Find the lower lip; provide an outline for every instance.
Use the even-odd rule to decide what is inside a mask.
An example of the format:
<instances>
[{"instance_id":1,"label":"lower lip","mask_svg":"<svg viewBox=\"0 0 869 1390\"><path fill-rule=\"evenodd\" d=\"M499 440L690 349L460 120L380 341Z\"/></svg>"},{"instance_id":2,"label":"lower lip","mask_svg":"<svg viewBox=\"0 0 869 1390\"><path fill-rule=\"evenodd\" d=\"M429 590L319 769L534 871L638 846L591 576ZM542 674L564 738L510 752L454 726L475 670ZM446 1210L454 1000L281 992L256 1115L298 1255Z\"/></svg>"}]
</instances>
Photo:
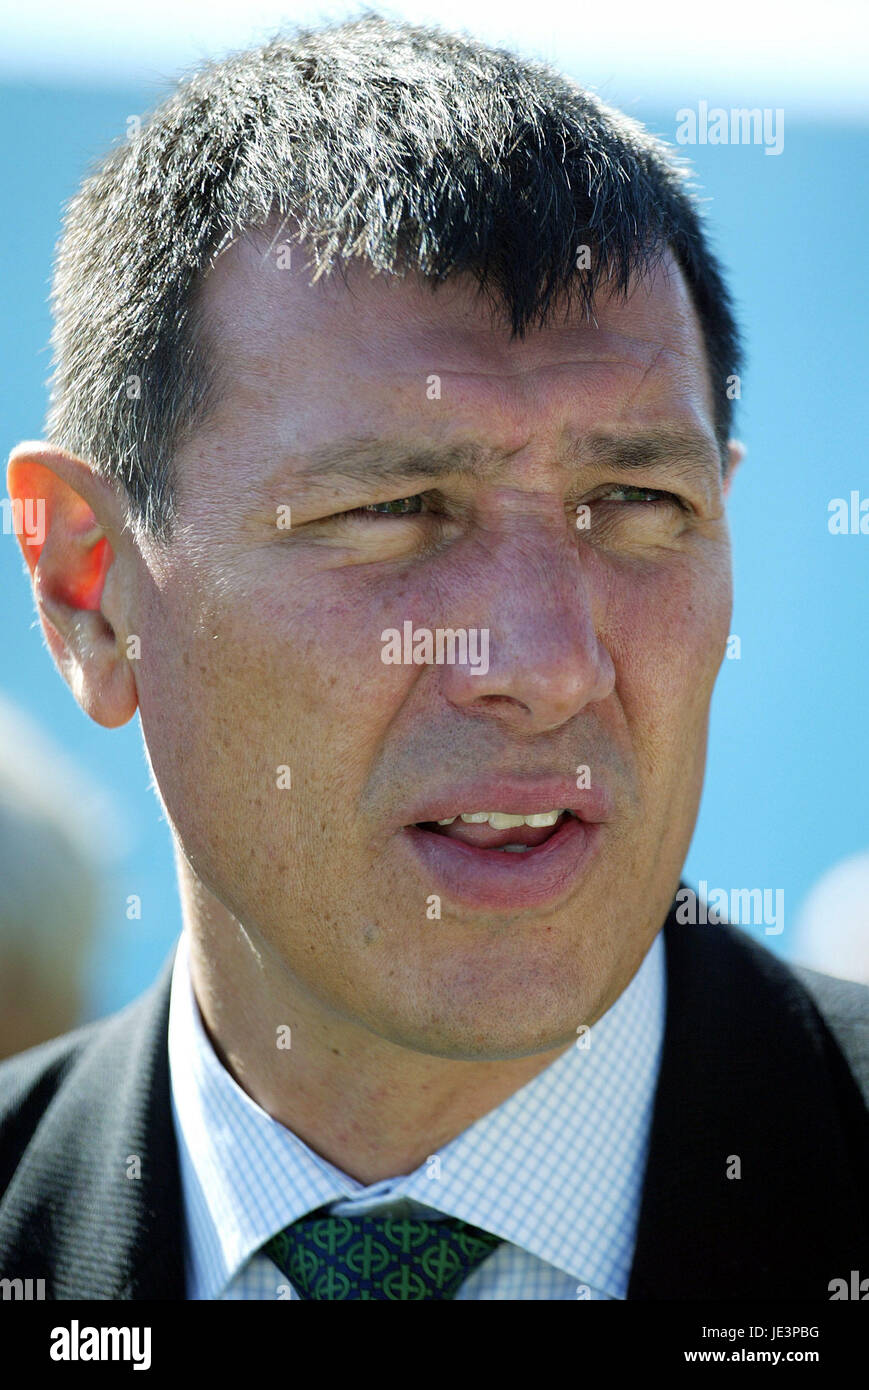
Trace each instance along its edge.
<instances>
[{"instance_id":1,"label":"lower lip","mask_svg":"<svg viewBox=\"0 0 869 1390\"><path fill-rule=\"evenodd\" d=\"M405 827L403 833L411 850L450 900L477 909L512 910L550 905L569 894L596 851L604 826L580 821L570 815L548 840L521 853L478 848L414 826Z\"/></svg>"}]
</instances>

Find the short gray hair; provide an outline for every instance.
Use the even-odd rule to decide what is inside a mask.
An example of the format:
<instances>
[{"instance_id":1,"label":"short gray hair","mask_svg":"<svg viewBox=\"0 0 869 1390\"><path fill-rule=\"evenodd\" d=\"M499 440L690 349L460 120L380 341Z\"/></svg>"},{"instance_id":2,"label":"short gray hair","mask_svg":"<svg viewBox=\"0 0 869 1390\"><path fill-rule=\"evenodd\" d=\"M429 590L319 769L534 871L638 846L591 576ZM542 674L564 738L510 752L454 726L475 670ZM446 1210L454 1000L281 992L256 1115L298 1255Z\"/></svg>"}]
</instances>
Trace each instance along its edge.
<instances>
[{"instance_id":1,"label":"short gray hair","mask_svg":"<svg viewBox=\"0 0 869 1390\"><path fill-rule=\"evenodd\" d=\"M463 36L370 15L318 29L302 29L205 67L182 82L135 134L104 156L68 205L57 253L52 299L54 368L46 431L49 441L82 457L125 490L130 523L168 543L175 515L173 454L204 418L218 386L217 366L205 347L197 293L216 254L234 238L279 216L292 221L312 250L316 276L353 256L365 256L376 270L399 272L412 265L436 286L451 274L471 273L516 337L549 321L557 297L577 295L587 311L605 278L623 295L633 275L651 268L670 247L683 272L701 323L715 405L715 428L724 466L733 406L724 383L741 369L741 343L719 264L709 249L682 159L638 124L546 66ZM577 267L580 245L592 249L590 269Z\"/></svg>"}]
</instances>

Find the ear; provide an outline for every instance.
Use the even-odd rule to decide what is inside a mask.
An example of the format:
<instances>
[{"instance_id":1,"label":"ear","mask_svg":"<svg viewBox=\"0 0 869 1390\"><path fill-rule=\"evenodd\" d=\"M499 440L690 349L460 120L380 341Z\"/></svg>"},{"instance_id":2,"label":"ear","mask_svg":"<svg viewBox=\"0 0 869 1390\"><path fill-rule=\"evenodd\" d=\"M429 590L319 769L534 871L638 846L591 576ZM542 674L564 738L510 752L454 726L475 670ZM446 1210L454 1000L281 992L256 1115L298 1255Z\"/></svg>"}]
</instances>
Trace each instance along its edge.
<instances>
[{"instance_id":1,"label":"ear","mask_svg":"<svg viewBox=\"0 0 869 1390\"><path fill-rule=\"evenodd\" d=\"M723 491L725 500L729 495L734 474L742 462L747 452L746 447L741 441L731 439L728 443L728 462L723 485Z\"/></svg>"},{"instance_id":2,"label":"ear","mask_svg":"<svg viewBox=\"0 0 869 1390\"><path fill-rule=\"evenodd\" d=\"M125 724L137 710L136 683L126 649L124 587L109 536L119 545L124 531L124 512L115 488L82 460L42 442L20 443L10 454L7 477L14 527L30 574L39 617L52 657L83 710L96 722L110 728ZM125 559L130 559L129 545L125 545Z\"/></svg>"}]
</instances>

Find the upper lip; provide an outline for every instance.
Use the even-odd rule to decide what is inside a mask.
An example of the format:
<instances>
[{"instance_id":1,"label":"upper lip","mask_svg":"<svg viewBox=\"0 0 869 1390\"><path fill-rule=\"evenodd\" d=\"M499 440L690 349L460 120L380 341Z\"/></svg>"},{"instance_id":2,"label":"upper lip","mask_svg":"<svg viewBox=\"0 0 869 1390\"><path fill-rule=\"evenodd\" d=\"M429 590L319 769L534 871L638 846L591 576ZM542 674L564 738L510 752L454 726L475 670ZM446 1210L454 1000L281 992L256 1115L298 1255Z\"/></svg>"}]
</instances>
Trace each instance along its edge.
<instances>
[{"instance_id":1,"label":"upper lip","mask_svg":"<svg viewBox=\"0 0 869 1390\"><path fill-rule=\"evenodd\" d=\"M585 789L577 789L574 779L567 779L562 776L531 778L499 777L452 784L449 788L433 791L408 809L402 822L404 826L436 821L465 813L483 810L525 815L538 814L556 809L572 811L577 818L590 823L603 822L610 818L612 811L611 796L602 784Z\"/></svg>"}]
</instances>

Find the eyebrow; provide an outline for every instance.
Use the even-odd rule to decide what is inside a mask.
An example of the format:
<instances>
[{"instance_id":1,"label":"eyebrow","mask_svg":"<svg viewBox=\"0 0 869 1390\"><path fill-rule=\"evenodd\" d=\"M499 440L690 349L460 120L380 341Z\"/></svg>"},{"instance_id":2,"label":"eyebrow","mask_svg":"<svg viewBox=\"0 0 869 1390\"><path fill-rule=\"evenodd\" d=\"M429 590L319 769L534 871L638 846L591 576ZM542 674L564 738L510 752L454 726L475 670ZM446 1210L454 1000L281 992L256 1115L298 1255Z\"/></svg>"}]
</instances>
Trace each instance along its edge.
<instances>
[{"instance_id":1,"label":"eyebrow","mask_svg":"<svg viewBox=\"0 0 869 1390\"><path fill-rule=\"evenodd\" d=\"M494 464L508 459L513 452L473 442L422 446L417 443L374 436L344 436L305 452L300 479L314 486L334 478L350 482L412 481L423 477L432 480L451 475L479 476ZM724 468L718 446L707 434L689 429L661 429L627 435L586 434L573 437L561 461L575 467L581 464L626 471L665 464L680 472L704 473L710 468Z\"/></svg>"}]
</instances>

